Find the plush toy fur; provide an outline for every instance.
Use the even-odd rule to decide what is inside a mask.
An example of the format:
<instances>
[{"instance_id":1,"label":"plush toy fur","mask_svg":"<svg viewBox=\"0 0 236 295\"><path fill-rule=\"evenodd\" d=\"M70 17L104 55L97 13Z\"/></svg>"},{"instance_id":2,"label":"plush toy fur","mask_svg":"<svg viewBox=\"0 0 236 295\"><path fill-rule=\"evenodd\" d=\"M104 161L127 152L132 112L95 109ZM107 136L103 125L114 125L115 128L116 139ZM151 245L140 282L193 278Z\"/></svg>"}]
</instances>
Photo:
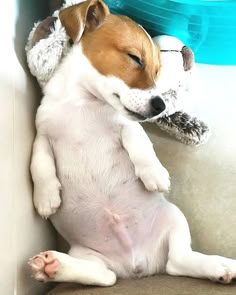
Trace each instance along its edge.
<instances>
[{"instance_id":1,"label":"plush toy fur","mask_svg":"<svg viewBox=\"0 0 236 295\"><path fill-rule=\"evenodd\" d=\"M166 110L163 112L162 117L153 121L161 129L182 142L186 144L197 145L205 143L209 137L209 128L205 123L192 116L184 111L187 98L189 101L189 81L194 63L194 56L191 50L176 38L168 36L160 36L153 39L159 46L161 51L162 73L160 81L158 83L167 106ZM70 40L60 22L57 9L53 15L42 21L35 24L29 36L26 47L27 59L31 73L36 77L43 90L48 81L49 81L60 62L70 49L71 45ZM67 0L63 7L84 1L73 1Z\"/></svg>"}]
</instances>

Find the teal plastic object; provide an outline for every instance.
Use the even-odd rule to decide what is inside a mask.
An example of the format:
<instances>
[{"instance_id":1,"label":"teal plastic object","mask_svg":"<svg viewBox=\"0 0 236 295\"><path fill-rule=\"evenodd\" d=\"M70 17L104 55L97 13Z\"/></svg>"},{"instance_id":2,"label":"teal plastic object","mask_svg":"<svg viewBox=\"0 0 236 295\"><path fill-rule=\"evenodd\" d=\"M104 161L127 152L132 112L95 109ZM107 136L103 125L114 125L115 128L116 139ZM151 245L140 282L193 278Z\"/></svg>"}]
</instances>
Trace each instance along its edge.
<instances>
[{"instance_id":1,"label":"teal plastic object","mask_svg":"<svg viewBox=\"0 0 236 295\"><path fill-rule=\"evenodd\" d=\"M105 0L112 13L127 15L144 27L153 37L162 34L174 36L180 39L183 43L192 48L195 54L196 61L202 63L225 65L236 65L236 1L222 1L178 0Z\"/></svg>"}]
</instances>

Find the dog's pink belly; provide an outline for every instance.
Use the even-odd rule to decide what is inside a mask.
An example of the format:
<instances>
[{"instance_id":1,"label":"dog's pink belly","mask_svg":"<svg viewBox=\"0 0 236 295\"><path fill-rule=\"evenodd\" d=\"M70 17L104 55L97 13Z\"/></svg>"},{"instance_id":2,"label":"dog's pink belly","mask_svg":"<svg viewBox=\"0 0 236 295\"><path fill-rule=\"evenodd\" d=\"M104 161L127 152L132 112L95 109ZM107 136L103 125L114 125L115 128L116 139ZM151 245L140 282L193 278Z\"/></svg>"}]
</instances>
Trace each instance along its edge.
<instances>
[{"instance_id":1,"label":"dog's pink belly","mask_svg":"<svg viewBox=\"0 0 236 295\"><path fill-rule=\"evenodd\" d=\"M94 200L86 196L77 195L77 197L73 197L68 193L64 192L63 204L60 210L52 218L53 224L69 243L72 247L78 245L91 249L101 254L114 269L117 274L121 277L138 276L138 277L152 274L162 270L166 262L167 253L160 251L165 242L167 229L165 227L165 223L167 216L167 202L160 196L156 194L147 192L140 181L136 181L132 184L128 183L127 188L119 189L119 195L113 196L104 201L104 198ZM64 198L68 198L67 202Z\"/></svg>"}]
</instances>

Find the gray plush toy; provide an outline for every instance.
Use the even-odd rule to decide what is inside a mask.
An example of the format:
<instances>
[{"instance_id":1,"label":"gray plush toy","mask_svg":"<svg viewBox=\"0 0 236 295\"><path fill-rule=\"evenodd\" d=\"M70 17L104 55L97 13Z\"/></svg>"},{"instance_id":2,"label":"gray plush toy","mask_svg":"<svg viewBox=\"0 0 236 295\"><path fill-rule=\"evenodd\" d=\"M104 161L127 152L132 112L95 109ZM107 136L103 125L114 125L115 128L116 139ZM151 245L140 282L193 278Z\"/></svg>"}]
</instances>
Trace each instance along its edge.
<instances>
[{"instance_id":1,"label":"gray plush toy","mask_svg":"<svg viewBox=\"0 0 236 295\"><path fill-rule=\"evenodd\" d=\"M161 117L153 121L161 130L165 131L177 139L186 144L197 145L205 143L209 137L209 127L203 122L184 111L186 100L189 100L189 90L192 71L194 64L194 56L191 50L187 47L179 40L173 37L163 35L153 38L154 42L156 42L160 49L161 66L161 73L156 85L160 89L166 105L166 110L162 113ZM37 79L43 91L45 86L50 79L63 58L69 51L72 45L71 41L62 26L58 17L59 9L53 15L40 22L36 23L29 36L26 51L28 64L31 72ZM67 0L62 8L84 1L75 1Z\"/></svg>"}]
</instances>

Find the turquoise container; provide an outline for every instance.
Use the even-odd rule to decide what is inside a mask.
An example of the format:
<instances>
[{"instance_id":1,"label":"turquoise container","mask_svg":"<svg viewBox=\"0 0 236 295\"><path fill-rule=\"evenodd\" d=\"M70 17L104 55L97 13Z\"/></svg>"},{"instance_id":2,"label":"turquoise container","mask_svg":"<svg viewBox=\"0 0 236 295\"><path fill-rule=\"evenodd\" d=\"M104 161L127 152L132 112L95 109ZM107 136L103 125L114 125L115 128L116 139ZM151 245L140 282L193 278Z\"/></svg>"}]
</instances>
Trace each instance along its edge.
<instances>
[{"instance_id":1,"label":"turquoise container","mask_svg":"<svg viewBox=\"0 0 236 295\"><path fill-rule=\"evenodd\" d=\"M110 9L113 13L127 15L140 24L150 33L152 37L162 34L170 35L179 38L183 43L192 48L195 54L196 61L202 63L225 65L236 65L236 1L218 1L214 0L210 1L188 0L111 0L105 0Z\"/></svg>"}]
</instances>

